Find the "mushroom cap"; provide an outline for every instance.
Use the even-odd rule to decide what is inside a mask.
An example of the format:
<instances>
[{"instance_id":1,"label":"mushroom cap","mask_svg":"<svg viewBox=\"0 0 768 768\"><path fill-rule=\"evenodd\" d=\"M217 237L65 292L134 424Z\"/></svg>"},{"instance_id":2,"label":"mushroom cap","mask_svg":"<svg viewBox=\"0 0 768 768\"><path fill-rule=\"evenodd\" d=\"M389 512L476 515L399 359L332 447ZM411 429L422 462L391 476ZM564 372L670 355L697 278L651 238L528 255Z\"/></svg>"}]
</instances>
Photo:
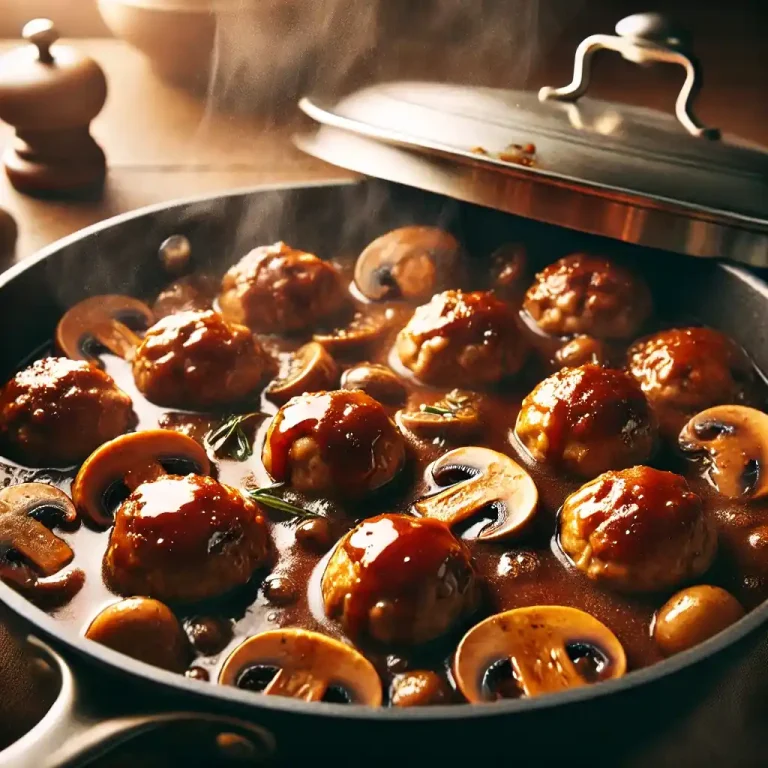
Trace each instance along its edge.
<instances>
[{"instance_id":1,"label":"mushroom cap","mask_svg":"<svg viewBox=\"0 0 768 768\"><path fill-rule=\"evenodd\" d=\"M154 599L143 597L131 597L112 604L100 612L87 628L85 637L136 659L170 671L184 672L191 655L188 641L183 629L173 612L164 604Z\"/></svg>"},{"instance_id":2,"label":"mushroom cap","mask_svg":"<svg viewBox=\"0 0 768 768\"><path fill-rule=\"evenodd\" d=\"M375 300L398 298L409 300L422 300L427 298L449 279L453 278L461 256L461 246L454 236L438 228L422 226L406 226L382 235L369 244L360 254L355 265L354 280L359 290L365 297Z\"/></svg>"},{"instance_id":3,"label":"mushroom cap","mask_svg":"<svg viewBox=\"0 0 768 768\"><path fill-rule=\"evenodd\" d=\"M351 320L344 325L327 332L318 332L313 335L313 340L321 344L330 354L341 357L356 355L383 340L392 329L395 316L391 310L387 309L380 311L376 308L370 307L364 312L359 311L355 313Z\"/></svg>"},{"instance_id":4,"label":"mushroom cap","mask_svg":"<svg viewBox=\"0 0 768 768\"><path fill-rule=\"evenodd\" d=\"M439 520L452 527L491 506L499 510L499 520L495 523L485 527L476 535L476 539L493 541L517 536L524 531L534 518L538 505L538 491L530 475L512 459L504 454L480 446L470 446L456 449L445 454L430 465L428 471L439 486L445 478L452 482L447 489L413 503L413 510L418 515ZM457 475L463 475L466 479L456 480Z\"/></svg>"},{"instance_id":5,"label":"mushroom cap","mask_svg":"<svg viewBox=\"0 0 768 768\"><path fill-rule=\"evenodd\" d=\"M282 406L292 398L307 393L330 389L336 383L338 376L338 368L332 357L320 343L312 341L299 348L290 358L287 370L283 370L280 374L268 387L265 392L266 398Z\"/></svg>"},{"instance_id":6,"label":"mushroom cap","mask_svg":"<svg viewBox=\"0 0 768 768\"><path fill-rule=\"evenodd\" d=\"M203 447L192 438L173 430L148 430L121 436L104 444L91 454L81 467L72 486L72 497L78 512L94 524L106 527L112 524L113 520L104 507L104 494L115 482L122 482L134 488L143 481L161 476L164 471L161 463L181 460L191 463L200 474L210 474L210 462Z\"/></svg>"},{"instance_id":7,"label":"mushroom cap","mask_svg":"<svg viewBox=\"0 0 768 768\"><path fill-rule=\"evenodd\" d=\"M401 428L414 434L421 439L429 440L440 438L457 442L467 439L483 427L482 396L475 393L453 390L432 405L419 404L418 409L405 408L396 414L396 422ZM435 409L448 412L436 413Z\"/></svg>"},{"instance_id":8,"label":"mushroom cap","mask_svg":"<svg viewBox=\"0 0 768 768\"><path fill-rule=\"evenodd\" d=\"M582 686L589 683L574 664L568 652L568 646L586 646L595 650L602 659L602 668L599 672L600 679L618 678L625 674L627 665L625 653L621 644L611 630L589 614L574 608L562 606L535 606L515 609L491 616L470 629L460 642L453 663L454 678L459 689L470 703L481 703L490 699L483 689L485 675L493 665L504 660L511 661L514 674L524 696L535 696Z\"/></svg>"},{"instance_id":9,"label":"mushroom cap","mask_svg":"<svg viewBox=\"0 0 768 768\"><path fill-rule=\"evenodd\" d=\"M140 338L121 321L131 318L139 321L142 326L146 328L152 325L155 319L149 306L137 299L125 295L108 294L88 298L71 307L61 318L56 328L56 342L59 349L68 357L74 360L86 360L100 364L100 360L85 349L84 344L90 339L94 339L113 353L125 359L131 359L135 348L140 342Z\"/></svg>"},{"instance_id":10,"label":"mushroom cap","mask_svg":"<svg viewBox=\"0 0 768 768\"><path fill-rule=\"evenodd\" d=\"M753 408L737 405L722 405L707 409L693 417L683 428L679 437L679 447L685 453L706 457L706 477L719 493L727 497L749 501L765 497L768 493L768 415Z\"/></svg>"},{"instance_id":11,"label":"mushroom cap","mask_svg":"<svg viewBox=\"0 0 768 768\"><path fill-rule=\"evenodd\" d=\"M362 362L348 369L342 374L340 385L342 389L355 390L361 390L377 401L389 405L401 405L407 397L407 391L404 383L397 374L385 365L366 362Z\"/></svg>"},{"instance_id":12,"label":"mushroom cap","mask_svg":"<svg viewBox=\"0 0 768 768\"><path fill-rule=\"evenodd\" d=\"M251 667L258 666L276 668L276 673L263 691L267 695L279 695L310 701L321 701L330 686L342 687L354 703L373 707L381 705L382 688L380 679L374 667L368 660L349 645L316 632L293 628L268 631L249 638L234 650L226 660L219 675L219 684L236 686Z\"/></svg>"}]
</instances>

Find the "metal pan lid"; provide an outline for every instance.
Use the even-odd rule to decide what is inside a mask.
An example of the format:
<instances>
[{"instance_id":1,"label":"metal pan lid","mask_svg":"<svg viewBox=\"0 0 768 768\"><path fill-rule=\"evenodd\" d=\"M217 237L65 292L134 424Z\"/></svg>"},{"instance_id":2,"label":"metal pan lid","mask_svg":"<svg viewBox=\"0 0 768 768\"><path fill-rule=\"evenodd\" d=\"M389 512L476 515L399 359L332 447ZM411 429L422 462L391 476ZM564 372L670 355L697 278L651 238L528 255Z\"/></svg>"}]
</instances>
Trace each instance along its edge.
<instances>
[{"instance_id":1,"label":"metal pan lid","mask_svg":"<svg viewBox=\"0 0 768 768\"><path fill-rule=\"evenodd\" d=\"M658 14L639 14L618 22L615 36L597 34L584 39L576 50L573 83L561 88L544 88L535 93L422 82L398 82L369 87L336 101L315 97L302 99L301 109L321 125L315 133L296 137L297 145L311 154L342 167L558 225L640 244L697 256L729 258L757 266L768 266L768 150L702 125L695 116L692 105L701 83L700 67L689 51L684 36ZM674 115L582 97L589 84L590 63L595 51L611 49L631 61L676 63L684 67L687 77L676 102Z\"/></svg>"}]
</instances>

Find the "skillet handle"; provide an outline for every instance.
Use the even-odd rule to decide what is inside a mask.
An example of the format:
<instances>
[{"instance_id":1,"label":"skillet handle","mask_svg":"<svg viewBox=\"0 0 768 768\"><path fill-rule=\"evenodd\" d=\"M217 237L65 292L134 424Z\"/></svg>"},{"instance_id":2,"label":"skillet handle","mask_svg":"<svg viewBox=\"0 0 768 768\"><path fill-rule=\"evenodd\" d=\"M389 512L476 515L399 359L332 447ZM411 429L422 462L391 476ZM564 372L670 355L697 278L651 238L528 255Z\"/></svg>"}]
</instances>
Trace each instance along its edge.
<instances>
[{"instance_id":1,"label":"skillet handle","mask_svg":"<svg viewBox=\"0 0 768 768\"><path fill-rule=\"evenodd\" d=\"M0 765L4 768L72 768L83 765L139 735L169 724L187 723L217 729L223 738L217 739L222 758L228 755L248 760L250 764L265 763L274 752L275 744L273 736L261 727L240 719L191 711L165 712L123 716L99 721L86 711L83 693L66 661L43 641L31 636L27 639L32 651L52 665L59 675L61 681L59 694L50 709L38 724L23 737L0 753Z\"/></svg>"}]
</instances>

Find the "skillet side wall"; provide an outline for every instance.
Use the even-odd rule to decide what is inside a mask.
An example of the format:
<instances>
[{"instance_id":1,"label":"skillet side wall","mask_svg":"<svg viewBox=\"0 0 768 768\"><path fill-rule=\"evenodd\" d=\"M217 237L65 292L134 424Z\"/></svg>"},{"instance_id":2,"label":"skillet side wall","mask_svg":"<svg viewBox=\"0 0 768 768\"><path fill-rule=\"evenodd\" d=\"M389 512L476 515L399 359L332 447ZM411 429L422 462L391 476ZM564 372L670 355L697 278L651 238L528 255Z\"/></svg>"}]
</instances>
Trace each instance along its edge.
<instances>
[{"instance_id":1,"label":"skillet side wall","mask_svg":"<svg viewBox=\"0 0 768 768\"><path fill-rule=\"evenodd\" d=\"M559 230L399 186L374 181L361 184L258 192L171 206L99 227L82 239L70 239L8 280L0 276L0 380L6 380L22 361L50 339L63 309L90 294L119 291L149 298L167 281L156 256L157 245L167 236L181 232L191 239L196 268L224 269L252 247L281 238L326 258L353 253L382 232L410 223L435 224L453 230L479 258L507 240L521 238L532 242L532 260L539 266L572 251L587 248L636 260L651 282L661 308L674 307L677 317L689 315L730 333L748 349L758 366L768 371L768 340L764 320L768 312L768 292L714 261L696 261ZM418 718L354 719L282 711L254 697L252 706L211 699L202 685L197 695L170 685L154 685L121 672L95 668L104 663L89 659L85 642L78 647L78 675L99 680L94 687L106 696L95 700L94 709L106 715L118 701L122 710L130 702L140 711L156 706L212 710L245 716L276 732L280 756L336 754L343 764L374 764L386 754L400 763L442 757L453 765L460 754L477 759L479 752L515 757L587 759L614 764L664 729L683 722L692 709L722 684L727 688L754 685L754 673L724 680L726 672L745 659L750 643L766 634L762 631L699 664L648 685L555 708L533 709L508 715L482 707L466 712L466 717L444 721L439 711ZM762 669L768 668L763 646Z\"/></svg>"}]
</instances>

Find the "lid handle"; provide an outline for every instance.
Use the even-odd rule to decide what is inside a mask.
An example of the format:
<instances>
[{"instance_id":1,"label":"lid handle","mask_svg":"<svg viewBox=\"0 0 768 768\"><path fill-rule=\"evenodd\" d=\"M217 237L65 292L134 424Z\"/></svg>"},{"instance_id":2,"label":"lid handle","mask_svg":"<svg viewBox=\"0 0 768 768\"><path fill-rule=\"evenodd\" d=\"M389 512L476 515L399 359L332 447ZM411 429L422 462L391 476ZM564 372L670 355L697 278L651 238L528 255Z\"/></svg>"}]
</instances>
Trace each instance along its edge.
<instances>
[{"instance_id":1,"label":"lid handle","mask_svg":"<svg viewBox=\"0 0 768 768\"><path fill-rule=\"evenodd\" d=\"M22 29L22 37L37 47L40 62L46 64L51 64L54 60L50 50L51 46L59 39L59 33L52 21L44 18L40 18L29 21Z\"/></svg>"},{"instance_id":2,"label":"lid handle","mask_svg":"<svg viewBox=\"0 0 768 768\"><path fill-rule=\"evenodd\" d=\"M617 35L594 34L584 39L578 46L575 54L573 80L570 84L560 88L544 87L539 92L540 101L553 100L574 102L587 92L590 80L592 58L598 50L611 50L619 53L625 60L640 64L659 62L679 64L685 68L686 78L675 103L675 113L679 121L688 132L694 136L715 140L721 138L719 129L706 127L694 115L693 104L702 84L702 73L698 60L687 50L690 43L688 35L659 13L642 13L623 18L615 27Z\"/></svg>"}]
</instances>

